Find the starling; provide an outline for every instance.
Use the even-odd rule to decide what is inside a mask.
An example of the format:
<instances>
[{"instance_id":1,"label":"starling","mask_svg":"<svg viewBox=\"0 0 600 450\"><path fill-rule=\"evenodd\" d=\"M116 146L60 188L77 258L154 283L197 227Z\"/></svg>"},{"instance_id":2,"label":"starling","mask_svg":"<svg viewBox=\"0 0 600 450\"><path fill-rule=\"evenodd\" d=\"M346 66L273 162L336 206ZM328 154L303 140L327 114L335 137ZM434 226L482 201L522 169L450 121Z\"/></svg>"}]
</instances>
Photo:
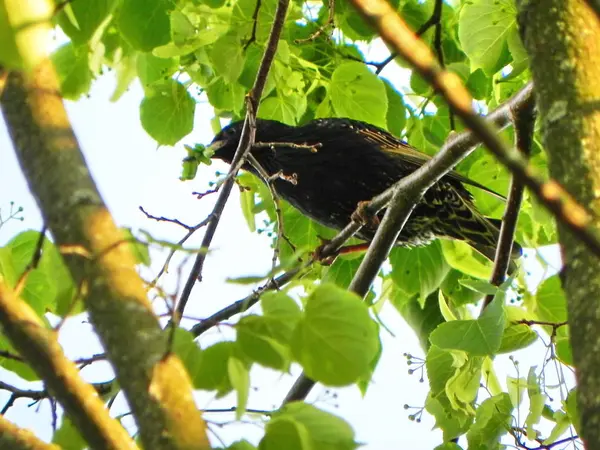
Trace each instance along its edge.
<instances>
[{"instance_id":1,"label":"starling","mask_svg":"<svg viewBox=\"0 0 600 450\"><path fill-rule=\"evenodd\" d=\"M316 119L296 128L277 121L256 119L256 143L274 143L270 146L258 146L252 149L252 154L268 175L280 174L273 181L276 192L304 214L322 225L338 230L346 226L360 203L369 200L415 170L429 160L429 156L418 151L381 128L359 121L343 118ZM453 171L446 175L428 190L415 207L398 238L397 245L410 247L424 245L437 238L454 239L464 241L493 262L499 234L500 220L485 217L476 208L464 183L494 193L483 186ZM231 163L237 147L244 122L235 122L224 128L209 145L214 153L212 157ZM373 240L378 221L374 220L365 224L355 237L366 241ZM248 162L242 168L257 175L257 170ZM512 257L520 256L520 247L515 242Z\"/></svg>"}]
</instances>

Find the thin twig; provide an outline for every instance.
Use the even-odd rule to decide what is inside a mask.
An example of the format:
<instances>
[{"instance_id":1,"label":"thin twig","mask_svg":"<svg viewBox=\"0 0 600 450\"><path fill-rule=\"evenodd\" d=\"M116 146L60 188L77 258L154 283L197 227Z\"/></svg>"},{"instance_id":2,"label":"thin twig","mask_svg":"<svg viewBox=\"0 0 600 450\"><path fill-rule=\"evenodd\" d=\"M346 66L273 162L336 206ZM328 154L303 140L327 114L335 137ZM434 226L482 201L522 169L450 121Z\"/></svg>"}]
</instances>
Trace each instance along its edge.
<instances>
[{"instance_id":1,"label":"thin twig","mask_svg":"<svg viewBox=\"0 0 600 450\"><path fill-rule=\"evenodd\" d=\"M253 24L250 38L247 41L244 45L243 50L246 51L249 46L254 42L256 41L256 35L258 20L258 16L261 6L261 0L256 0L255 10L254 10L252 18L253 20Z\"/></svg>"},{"instance_id":2,"label":"thin twig","mask_svg":"<svg viewBox=\"0 0 600 450\"><path fill-rule=\"evenodd\" d=\"M191 332L196 338L223 321L228 319L237 314L244 312L257 303L264 292L276 289L286 284L293 279L305 268L311 263L305 263L303 266L294 268L273 279L269 280L266 284L255 291L246 297L233 303L192 327Z\"/></svg>"},{"instance_id":3,"label":"thin twig","mask_svg":"<svg viewBox=\"0 0 600 450\"><path fill-rule=\"evenodd\" d=\"M149 288L154 288L157 284L161 276L168 271L168 268L171 260L177 251L175 246L169 253L163 265L154 279L149 285ZM197 230L205 226L209 223L211 215L198 224L190 229L188 231L177 243L177 247L181 247Z\"/></svg>"},{"instance_id":4,"label":"thin twig","mask_svg":"<svg viewBox=\"0 0 600 450\"><path fill-rule=\"evenodd\" d=\"M166 222L175 224L189 231L195 228L197 227L187 225L183 223L177 219L168 218L161 216L160 217L152 215L145 210L142 206L139 206L139 210L149 219L151 219L160 222Z\"/></svg>"},{"instance_id":5,"label":"thin twig","mask_svg":"<svg viewBox=\"0 0 600 450\"><path fill-rule=\"evenodd\" d=\"M233 186L235 176L244 163L245 159L255 140L256 125L255 123L258 106L277 48L290 0L279 0L277 6L272 28L264 54L256 78L254 85L247 97L247 110L246 117L239 142L226 180L222 185L205 234L201 245L202 249L208 250L216 231L220 218ZM183 314L193 288L196 282L201 275L207 252L200 252L197 256L176 308L174 322L178 323Z\"/></svg>"},{"instance_id":6,"label":"thin twig","mask_svg":"<svg viewBox=\"0 0 600 450\"><path fill-rule=\"evenodd\" d=\"M269 148L273 149L280 148L288 148L295 149L308 150L312 153L317 153L318 149L322 147L322 143L312 144L300 144L289 142L255 142L252 146L252 148Z\"/></svg>"},{"instance_id":7,"label":"thin twig","mask_svg":"<svg viewBox=\"0 0 600 450\"><path fill-rule=\"evenodd\" d=\"M334 28L335 4L335 0L328 0L328 10L329 8L328 18L325 24L321 26L313 33L307 38L303 39L296 39L294 42L297 44L302 44L314 41L319 36L330 28Z\"/></svg>"},{"instance_id":8,"label":"thin twig","mask_svg":"<svg viewBox=\"0 0 600 450\"><path fill-rule=\"evenodd\" d=\"M280 253L280 247L282 239L286 241L295 252L295 247L291 242L285 233L283 218L281 207L281 199L275 188L273 176L269 175L252 154L248 154L248 160L257 172L267 186L270 192L274 205L277 221L277 235L272 260L272 271L276 268L278 257ZM282 174L277 173L277 178L281 177Z\"/></svg>"},{"instance_id":9,"label":"thin twig","mask_svg":"<svg viewBox=\"0 0 600 450\"><path fill-rule=\"evenodd\" d=\"M436 0L432 14L426 22L419 28L415 34L418 38L428 31L432 26L436 26L436 35L439 35L434 40L439 40L439 50L438 55L442 55L441 48L441 24L443 0ZM380 74L387 65L398 56L398 53L394 52L382 62L373 64L376 68L376 74ZM441 63L443 66L443 58Z\"/></svg>"},{"instance_id":10,"label":"thin twig","mask_svg":"<svg viewBox=\"0 0 600 450\"><path fill-rule=\"evenodd\" d=\"M490 280L491 284L497 286L501 285L505 278L511 259L514 237L517 225L518 217L523 197L524 185L519 178L513 176L511 180L511 185L506 204L504 217L502 223L495 257L494 266ZM514 110L514 114L515 145L517 150L526 157L530 155L535 123L535 110L534 105L525 104L520 108ZM482 312L492 301L495 295L491 294L486 296L483 303Z\"/></svg>"}]
</instances>

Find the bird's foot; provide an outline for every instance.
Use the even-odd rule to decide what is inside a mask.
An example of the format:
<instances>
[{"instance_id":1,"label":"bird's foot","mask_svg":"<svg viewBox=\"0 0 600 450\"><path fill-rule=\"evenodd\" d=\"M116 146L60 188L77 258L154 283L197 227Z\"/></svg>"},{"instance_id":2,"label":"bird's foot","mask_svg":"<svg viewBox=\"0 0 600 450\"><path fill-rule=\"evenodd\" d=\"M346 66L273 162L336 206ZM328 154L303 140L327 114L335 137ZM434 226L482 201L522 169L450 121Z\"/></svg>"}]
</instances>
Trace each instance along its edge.
<instances>
[{"instance_id":1,"label":"bird's foot","mask_svg":"<svg viewBox=\"0 0 600 450\"><path fill-rule=\"evenodd\" d=\"M370 213L367 208L370 204L370 201L362 201L358 203L356 210L352 213L351 218L354 221L371 228L376 228L379 226L380 222L379 218L375 215Z\"/></svg>"},{"instance_id":2,"label":"bird's foot","mask_svg":"<svg viewBox=\"0 0 600 450\"><path fill-rule=\"evenodd\" d=\"M332 254L330 250L326 255L324 252L324 250L331 240L318 236L321 242L321 244L317 247L313 253L313 259L321 264L326 266L330 266L335 260L340 252L340 248Z\"/></svg>"}]
</instances>

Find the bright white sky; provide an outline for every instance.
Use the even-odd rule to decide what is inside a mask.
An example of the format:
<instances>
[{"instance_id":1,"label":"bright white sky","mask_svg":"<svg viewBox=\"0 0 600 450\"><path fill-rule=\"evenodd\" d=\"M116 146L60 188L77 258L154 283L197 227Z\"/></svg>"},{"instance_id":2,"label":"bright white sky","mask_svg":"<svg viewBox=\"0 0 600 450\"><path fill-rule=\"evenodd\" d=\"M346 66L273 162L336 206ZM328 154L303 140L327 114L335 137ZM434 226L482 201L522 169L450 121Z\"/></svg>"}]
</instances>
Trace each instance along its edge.
<instances>
[{"instance_id":1,"label":"bright white sky","mask_svg":"<svg viewBox=\"0 0 600 450\"><path fill-rule=\"evenodd\" d=\"M216 164L202 168L194 182L179 181L183 144L208 143L212 138L209 122L214 113L207 103L197 105L194 132L174 148L158 147L140 126L138 107L144 93L137 83L116 103L108 102L115 83L112 75L106 75L95 82L89 98L68 104L69 115L93 176L118 225L149 231L156 238L177 241L186 231L171 224L160 224L147 219L137 208L142 205L150 214L175 218L192 225L204 219L212 209L216 196L208 196L199 201L190 193L206 190L217 169L225 171L227 166ZM427 383L419 383L420 373L409 376L403 352L424 356L416 338L392 307L385 306L381 317L394 336L382 330L383 355L364 400L356 387L328 391L318 386L308 400L349 420L356 432L356 439L370 450L387 450L396 448L431 449L441 443L441 432L432 430L434 420L425 413L420 424L409 421L407 416L417 410L404 410L402 405L423 406L427 392ZM270 269L272 256L269 239L249 232L238 208L238 191L234 189L205 265L202 283L196 285L186 312L191 317L204 318L248 294L252 286L239 286L225 283L225 277L264 274ZM11 221L0 229L0 245L24 229L41 229L41 218L16 161L4 123L0 122L0 207L4 218L11 200L24 208L24 222ZM277 407L299 373L299 368L295 366L291 377L258 367L252 371L249 408L270 410ZM80 316L67 321L60 339L70 357L87 357L102 350L92 337L81 338L90 329ZM9 411L7 417L22 426L31 428L45 440L51 437L48 401L38 411L22 398ZM211 426L213 446L221 440L227 444L243 437L257 444L262 434L259 416L247 421L247 425ZM546 348L536 345L516 355L520 362L520 376L526 376L529 366L545 364ZM205 392L197 395L199 408L228 408L236 405L232 394L218 401ZM165 286L168 292L174 292L189 273L190 260L181 273L177 273L178 261L174 261ZM105 381L111 378L111 371L104 362L84 369L84 374L89 381ZM496 364L502 383L507 374L517 377L515 366L505 357L499 357ZM202 337L203 347L234 333L230 328L223 327ZM234 421L233 413L212 413L205 416L210 422L219 423ZM154 252L153 271L143 275L150 280L162 265L166 253ZM391 81L407 78L391 63L385 74ZM383 59L387 53L380 47L371 53L371 60ZM112 410L117 415L126 411L122 402L117 401ZM202 235L200 231L187 245L198 246ZM0 378L8 382L16 381L1 371ZM0 408L9 396L0 392ZM30 388L39 386L18 382L19 387Z\"/></svg>"}]
</instances>

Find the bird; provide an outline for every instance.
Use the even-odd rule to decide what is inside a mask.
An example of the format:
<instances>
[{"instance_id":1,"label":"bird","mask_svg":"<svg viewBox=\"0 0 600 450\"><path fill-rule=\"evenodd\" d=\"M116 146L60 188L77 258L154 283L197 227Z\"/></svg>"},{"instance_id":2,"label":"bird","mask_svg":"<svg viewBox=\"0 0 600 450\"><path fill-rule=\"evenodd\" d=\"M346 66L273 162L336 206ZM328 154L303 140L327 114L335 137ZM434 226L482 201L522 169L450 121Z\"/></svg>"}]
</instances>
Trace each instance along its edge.
<instances>
[{"instance_id":1,"label":"bird","mask_svg":"<svg viewBox=\"0 0 600 450\"><path fill-rule=\"evenodd\" d=\"M431 158L383 129L365 122L346 118L320 118L299 126L288 125L274 120L256 119L255 143L263 143L252 148L251 154L262 168L262 178L267 174L278 195L314 221L340 231L354 218L357 207L376 196L427 162ZM497 195L494 191L451 170L427 191L416 205L396 241L396 245L407 247L423 246L438 238L463 241L493 262L499 236L500 220L486 217L477 210L471 194L464 186L469 185ZM211 158L231 163L242 133L243 120L226 125L214 138L208 148L212 154ZM385 210L372 220L366 220L355 237L368 242L372 240ZM261 171L247 161L241 168L260 177ZM511 257L516 260L521 254L521 247L515 241Z\"/></svg>"}]
</instances>

